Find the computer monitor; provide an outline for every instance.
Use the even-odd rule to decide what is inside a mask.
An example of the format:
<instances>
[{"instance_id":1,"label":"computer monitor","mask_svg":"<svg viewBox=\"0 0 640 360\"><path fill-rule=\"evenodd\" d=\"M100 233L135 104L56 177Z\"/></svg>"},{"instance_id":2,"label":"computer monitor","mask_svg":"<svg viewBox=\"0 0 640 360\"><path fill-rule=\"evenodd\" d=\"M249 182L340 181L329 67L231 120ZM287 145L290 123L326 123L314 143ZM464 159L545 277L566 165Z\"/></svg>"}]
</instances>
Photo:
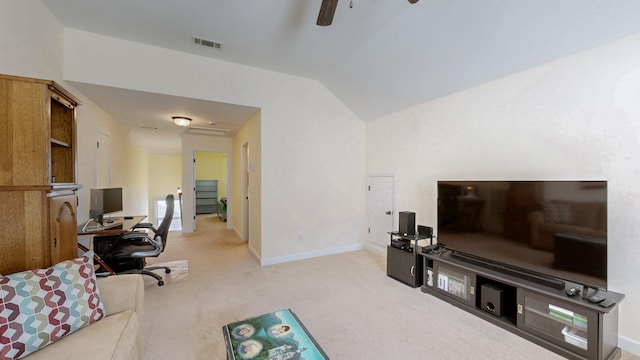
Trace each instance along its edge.
<instances>
[{"instance_id":1,"label":"computer monitor","mask_svg":"<svg viewBox=\"0 0 640 360\"><path fill-rule=\"evenodd\" d=\"M95 221L102 225L105 214L115 213L123 210L122 192L122 188L107 188L103 189L90 189L90 217Z\"/></svg>"}]
</instances>

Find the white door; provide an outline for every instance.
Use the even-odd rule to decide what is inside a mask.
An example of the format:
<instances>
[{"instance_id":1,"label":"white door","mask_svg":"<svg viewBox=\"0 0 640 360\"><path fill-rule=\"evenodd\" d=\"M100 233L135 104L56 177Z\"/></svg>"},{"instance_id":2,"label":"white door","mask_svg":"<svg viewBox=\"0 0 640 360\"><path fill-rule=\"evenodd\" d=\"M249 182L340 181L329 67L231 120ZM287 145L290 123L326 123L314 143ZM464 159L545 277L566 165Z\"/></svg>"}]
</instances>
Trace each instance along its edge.
<instances>
[{"instance_id":1,"label":"white door","mask_svg":"<svg viewBox=\"0 0 640 360\"><path fill-rule=\"evenodd\" d=\"M368 229L368 241L373 244L381 246L385 246L389 244L390 238L389 232L394 230L394 220L395 216L394 205L394 185L395 181L393 175L370 175L368 178L367 207Z\"/></svg>"},{"instance_id":2,"label":"white door","mask_svg":"<svg viewBox=\"0 0 640 360\"><path fill-rule=\"evenodd\" d=\"M95 158L96 164L96 188L106 188L110 187L111 181L111 148L110 133L101 129L97 129L97 137Z\"/></svg>"}]
</instances>

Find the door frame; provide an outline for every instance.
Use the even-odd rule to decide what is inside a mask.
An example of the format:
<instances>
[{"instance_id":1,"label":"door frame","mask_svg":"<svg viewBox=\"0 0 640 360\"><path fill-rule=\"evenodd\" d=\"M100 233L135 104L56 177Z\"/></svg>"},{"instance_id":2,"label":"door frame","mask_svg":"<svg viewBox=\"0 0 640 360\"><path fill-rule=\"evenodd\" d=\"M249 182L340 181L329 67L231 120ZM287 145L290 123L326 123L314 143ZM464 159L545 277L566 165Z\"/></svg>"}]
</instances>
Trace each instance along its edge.
<instances>
[{"instance_id":1,"label":"door frame","mask_svg":"<svg viewBox=\"0 0 640 360\"><path fill-rule=\"evenodd\" d=\"M193 218L193 231L197 231L196 222L196 201L195 197L196 177L195 175L196 171L196 165L195 156L197 152L220 153L226 154L227 179L227 216L226 229L232 229L232 204L233 202L232 188L231 157L231 150L199 149L193 149L191 156L191 162L192 166L191 169L192 181L191 188L193 200L192 204Z\"/></svg>"},{"instance_id":2,"label":"door frame","mask_svg":"<svg viewBox=\"0 0 640 360\"><path fill-rule=\"evenodd\" d=\"M241 147L241 225L242 229L241 240L248 242L251 248L250 218L249 193L249 183L250 179L249 174L249 158L250 146L249 142L244 142Z\"/></svg>"}]
</instances>

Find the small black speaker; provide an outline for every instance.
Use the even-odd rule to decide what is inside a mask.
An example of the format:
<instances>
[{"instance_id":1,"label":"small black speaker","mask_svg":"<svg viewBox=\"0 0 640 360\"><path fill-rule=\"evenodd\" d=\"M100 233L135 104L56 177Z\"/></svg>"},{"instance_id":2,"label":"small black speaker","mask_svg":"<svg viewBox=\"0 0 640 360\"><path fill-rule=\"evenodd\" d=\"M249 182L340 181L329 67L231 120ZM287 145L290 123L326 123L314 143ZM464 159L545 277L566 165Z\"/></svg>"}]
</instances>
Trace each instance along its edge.
<instances>
[{"instance_id":1,"label":"small black speaker","mask_svg":"<svg viewBox=\"0 0 640 360\"><path fill-rule=\"evenodd\" d=\"M481 301L481 309L496 316L501 317L502 315L502 310L503 290L489 284L483 284L481 287L481 291L480 295Z\"/></svg>"},{"instance_id":2,"label":"small black speaker","mask_svg":"<svg viewBox=\"0 0 640 360\"><path fill-rule=\"evenodd\" d=\"M415 221L415 212L403 211L405 212L399 212L399 233L407 235L415 235L415 228L416 230Z\"/></svg>"},{"instance_id":3,"label":"small black speaker","mask_svg":"<svg viewBox=\"0 0 640 360\"><path fill-rule=\"evenodd\" d=\"M423 236L432 237L433 233L433 228L428 226L420 225L417 226L418 234Z\"/></svg>"}]
</instances>

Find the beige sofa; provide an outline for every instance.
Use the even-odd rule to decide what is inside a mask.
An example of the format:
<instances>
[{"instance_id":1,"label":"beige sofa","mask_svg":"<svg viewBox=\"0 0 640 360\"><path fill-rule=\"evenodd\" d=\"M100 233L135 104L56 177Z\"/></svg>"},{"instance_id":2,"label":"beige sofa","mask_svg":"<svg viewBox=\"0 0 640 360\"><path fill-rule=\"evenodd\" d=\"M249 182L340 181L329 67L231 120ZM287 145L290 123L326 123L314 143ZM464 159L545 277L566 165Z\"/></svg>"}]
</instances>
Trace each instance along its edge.
<instances>
[{"instance_id":1,"label":"beige sofa","mask_svg":"<svg viewBox=\"0 0 640 360\"><path fill-rule=\"evenodd\" d=\"M29 360L52 359L78 360L90 359L94 360L105 359L142 359L143 343L142 323L143 317L144 284L141 276L136 274L98 278L98 288L107 313L106 317L71 334L24 358Z\"/></svg>"},{"instance_id":2,"label":"beige sofa","mask_svg":"<svg viewBox=\"0 0 640 360\"><path fill-rule=\"evenodd\" d=\"M561 234L578 236L593 239L597 239L606 243L607 231L607 213L606 204L601 202L577 202L554 200L543 204L542 211L531 212L528 217L530 225L530 237L531 245L536 248L546 250L553 251L555 246L555 234Z\"/></svg>"}]
</instances>

